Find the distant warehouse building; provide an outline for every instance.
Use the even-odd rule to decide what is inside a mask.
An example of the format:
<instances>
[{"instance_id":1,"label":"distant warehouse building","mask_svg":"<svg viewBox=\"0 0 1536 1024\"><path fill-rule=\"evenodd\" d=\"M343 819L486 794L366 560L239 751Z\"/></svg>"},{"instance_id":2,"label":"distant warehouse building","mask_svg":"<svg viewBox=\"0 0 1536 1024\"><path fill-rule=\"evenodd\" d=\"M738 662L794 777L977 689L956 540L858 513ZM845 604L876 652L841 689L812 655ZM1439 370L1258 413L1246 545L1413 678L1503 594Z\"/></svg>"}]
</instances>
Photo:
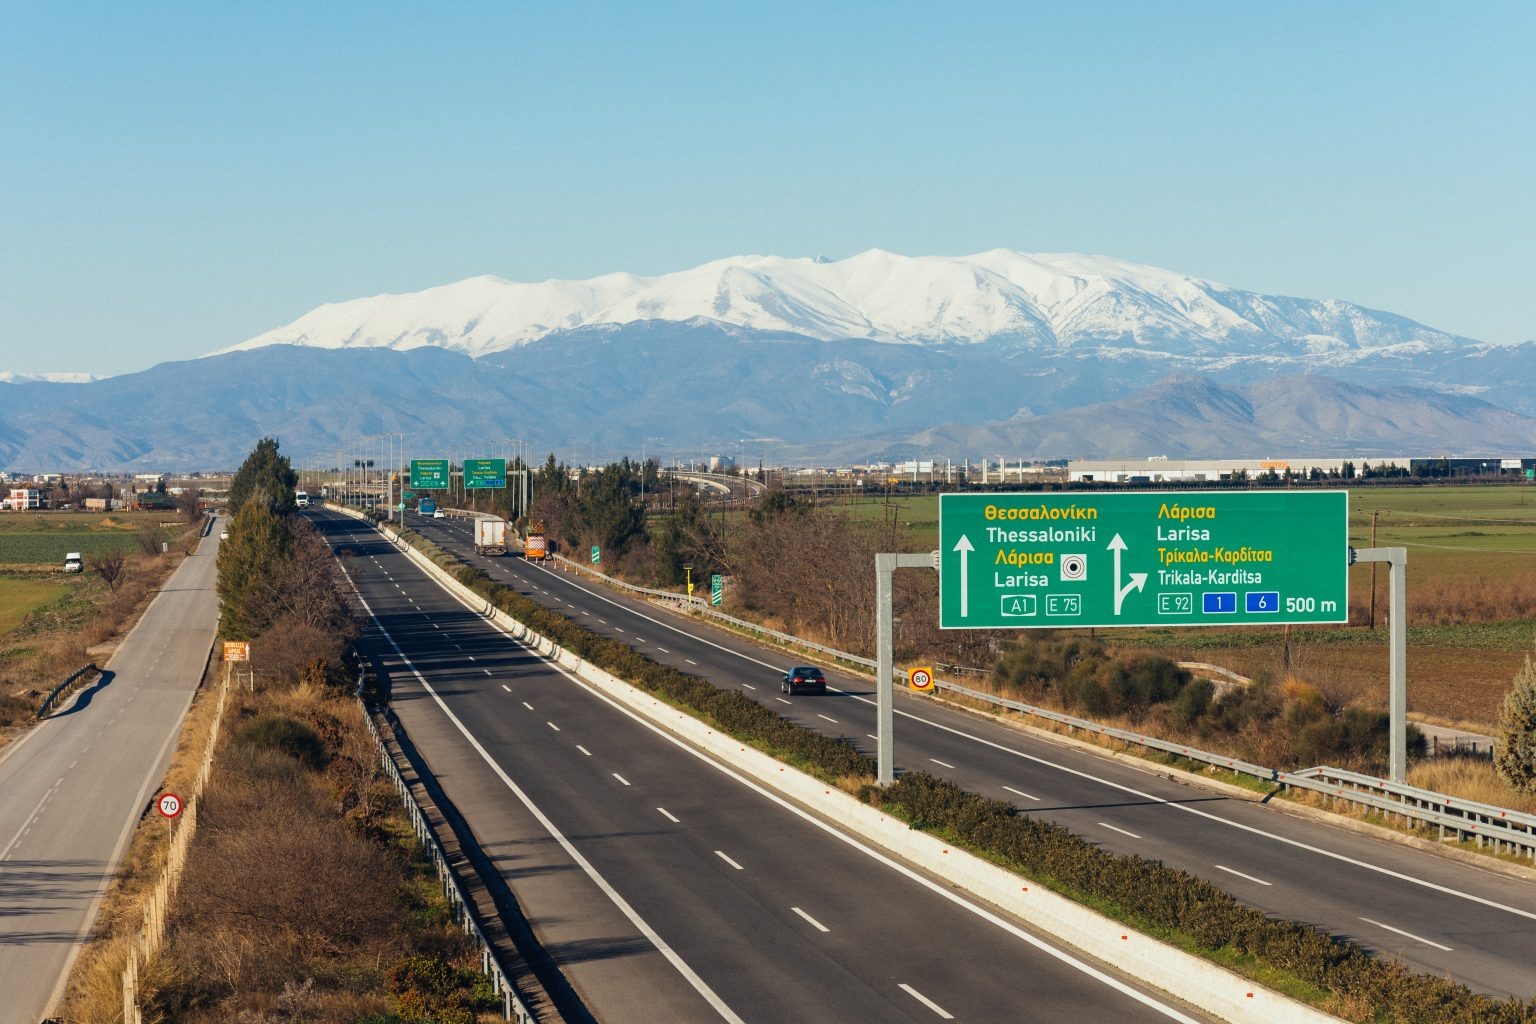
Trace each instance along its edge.
<instances>
[{"instance_id":1,"label":"distant warehouse building","mask_svg":"<svg viewBox=\"0 0 1536 1024\"><path fill-rule=\"evenodd\" d=\"M1265 458L1218 460L1174 460L1163 456L1136 460L1071 461L1066 467L1069 481L1131 484L1150 483L1194 483L1252 479L1270 474L1305 479L1313 477L1347 479L1362 473L1367 464L1374 470L1389 468L1402 472L1411 471L1411 461L1407 456L1371 459Z\"/></svg>"}]
</instances>

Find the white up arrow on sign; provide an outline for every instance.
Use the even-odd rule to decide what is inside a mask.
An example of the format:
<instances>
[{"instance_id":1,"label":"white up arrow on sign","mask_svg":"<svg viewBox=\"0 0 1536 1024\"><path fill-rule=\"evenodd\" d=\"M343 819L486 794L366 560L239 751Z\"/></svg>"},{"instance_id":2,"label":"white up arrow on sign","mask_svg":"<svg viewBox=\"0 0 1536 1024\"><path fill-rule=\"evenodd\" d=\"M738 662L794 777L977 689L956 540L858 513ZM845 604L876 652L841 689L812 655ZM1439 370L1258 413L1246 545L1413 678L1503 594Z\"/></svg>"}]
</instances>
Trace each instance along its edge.
<instances>
[{"instance_id":1,"label":"white up arrow on sign","mask_svg":"<svg viewBox=\"0 0 1536 1024\"><path fill-rule=\"evenodd\" d=\"M960 595L959 613L961 618L968 617L968 554L975 549L966 535L962 534L953 549L960 553Z\"/></svg>"}]
</instances>

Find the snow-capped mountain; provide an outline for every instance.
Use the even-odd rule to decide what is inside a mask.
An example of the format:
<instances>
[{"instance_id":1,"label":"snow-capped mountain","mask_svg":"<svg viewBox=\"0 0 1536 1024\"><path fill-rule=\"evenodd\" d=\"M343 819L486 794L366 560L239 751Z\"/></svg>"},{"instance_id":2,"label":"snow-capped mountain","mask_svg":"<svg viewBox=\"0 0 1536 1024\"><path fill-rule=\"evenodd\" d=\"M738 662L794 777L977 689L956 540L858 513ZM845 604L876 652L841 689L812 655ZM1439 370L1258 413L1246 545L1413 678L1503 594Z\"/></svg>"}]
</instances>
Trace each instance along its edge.
<instances>
[{"instance_id":1,"label":"snow-capped mountain","mask_svg":"<svg viewBox=\"0 0 1536 1024\"><path fill-rule=\"evenodd\" d=\"M1102 348L1210 359L1268 357L1323 363L1348 362L1362 352L1414 352L1473 343L1400 317L1345 302L1266 296L1161 269L1100 256L1022 253L999 249L967 257L906 257L874 249L840 261L764 256L735 257L656 277L617 273L582 281L511 282L486 275L409 294L383 295L321 306L292 322L222 352L285 344L324 348L445 348L479 358L566 331L641 322L704 322L756 332L831 341L851 339L924 346L994 342L1047 355Z\"/></svg>"},{"instance_id":2,"label":"snow-capped mountain","mask_svg":"<svg viewBox=\"0 0 1536 1024\"><path fill-rule=\"evenodd\" d=\"M10 371L0 371L0 382L16 384L35 382L68 383L83 384L102 379L93 374L77 372L49 372L30 374L18 373Z\"/></svg>"}]
</instances>

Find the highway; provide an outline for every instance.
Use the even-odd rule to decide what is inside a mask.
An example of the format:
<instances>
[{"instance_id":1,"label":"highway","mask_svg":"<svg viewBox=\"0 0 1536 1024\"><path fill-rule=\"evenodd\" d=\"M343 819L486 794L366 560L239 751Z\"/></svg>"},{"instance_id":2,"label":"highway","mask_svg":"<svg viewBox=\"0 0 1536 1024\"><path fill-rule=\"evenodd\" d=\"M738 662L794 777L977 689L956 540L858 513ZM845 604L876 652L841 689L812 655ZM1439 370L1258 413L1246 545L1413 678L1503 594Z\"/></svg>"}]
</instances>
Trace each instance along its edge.
<instances>
[{"instance_id":1,"label":"highway","mask_svg":"<svg viewBox=\"0 0 1536 1024\"><path fill-rule=\"evenodd\" d=\"M591 1017L609 1023L709 1021L1172 1020L1203 1019L1059 949L936 882L841 833L603 698L458 602L368 526L332 513L313 513L317 525L338 550L373 623L363 639L411 742L510 890Z\"/></svg>"},{"instance_id":2,"label":"highway","mask_svg":"<svg viewBox=\"0 0 1536 1024\"><path fill-rule=\"evenodd\" d=\"M0 753L0 994L0 1024L35 1024L53 1007L134 829L166 771L184 715L201 680L215 634L218 610L215 591L217 527L177 569L105 666L104 678L82 690L64 707Z\"/></svg>"},{"instance_id":3,"label":"highway","mask_svg":"<svg viewBox=\"0 0 1536 1024\"><path fill-rule=\"evenodd\" d=\"M1316 925L1425 972L1454 977L1479 992L1528 998L1536 994L1536 887L1527 881L1288 812L1282 804L1240 800L1101 756L897 690L896 769L929 771L985 795L1011 801L1028 813L1047 816L1102 847L1155 859L1199 875L1266 913ZM515 557L475 556L466 520L410 516L406 524L533 599L559 610L592 630L621 639L654 659L742 691L801 724L857 739L873 755L875 725L872 681L828 670L835 692L824 696L781 696L777 681L791 657L581 578Z\"/></svg>"}]
</instances>

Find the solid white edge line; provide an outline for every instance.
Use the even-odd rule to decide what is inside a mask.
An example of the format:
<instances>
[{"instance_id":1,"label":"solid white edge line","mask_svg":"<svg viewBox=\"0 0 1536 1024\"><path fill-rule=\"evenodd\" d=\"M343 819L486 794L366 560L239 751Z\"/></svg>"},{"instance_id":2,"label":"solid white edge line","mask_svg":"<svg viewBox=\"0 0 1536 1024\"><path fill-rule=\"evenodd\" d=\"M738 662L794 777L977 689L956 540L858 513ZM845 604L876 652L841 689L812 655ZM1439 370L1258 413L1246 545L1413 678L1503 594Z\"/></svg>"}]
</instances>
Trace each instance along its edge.
<instances>
[{"instance_id":1,"label":"solid white edge line","mask_svg":"<svg viewBox=\"0 0 1536 1024\"><path fill-rule=\"evenodd\" d=\"M1360 920L1394 933L1414 940L1435 948L1448 952L1453 951L1452 948L1403 930L1366 917L1361 917Z\"/></svg>"},{"instance_id":2,"label":"solid white edge line","mask_svg":"<svg viewBox=\"0 0 1536 1024\"><path fill-rule=\"evenodd\" d=\"M358 599L397 654L447 717L498 777L593 882L722 1018L735 1024L746 1024L641 916L580 852L517 784L505 772L414 665L373 613L366 600L358 593Z\"/></svg>"},{"instance_id":3,"label":"solid white edge line","mask_svg":"<svg viewBox=\"0 0 1536 1024\"><path fill-rule=\"evenodd\" d=\"M1142 839L1143 837L1124 829L1105 822L1100 822L1096 823L1105 828L1124 835L1134 839Z\"/></svg>"},{"instance_id":4,"label":"solid white edge line","mask_svg":"<svg viewBox=\"0 0 1536 1024\"><path fill-rule=\"evenodd\" d=\"M897 708L896 714L1057 770L1097 783L1276 842L1438 892L1536 921L1536 912L1528 911L1433 882L1239 822L1165 798L1142 792L1131 787L1030 754ZM627 606L540 565L540 570L560 579L567 585L576 587L588 595L673 632L748 662L779 671L775 666ZM873 699L829 686L831 690L873 706Z\"/></svg>"},{"instance_id":5,"label":"solid white edge line","mask_svg":"<svg viewBox=\"0 0 1536 1024\"><path fill-rule=\"evenodd\" d=\"M723 851L715 850L714 853L726 863L736 870L744 870L742 866L727 855Z\"/></svg>"},{"instance_id":6,"label":"solid white edge line","mask_svg":"<svg viewBox=\"0 0 1536 1024\"><path fill-rule=\"evenodd\" d=\"M898 987L931 1010L943 1019L952 1020L953 1016L937 1004L906 983L900 983Z\"/></svg>"},{"instance_id":7,"label":"solid white edge line","mask_svg":"<svg viewBox=\"0 0 1536 1024\"><path fill-rule=\"evenodd\" d=\"M790 907L791 911L795 913L821 932L826 933L830 932L829 928L798 907Z\"/></svg>"},{"instance_id":8,"label":"solid white edge line","mask_svg":"<svg viewBox=\"0 0 1536 1024\"><path fill-rule=\"evenodd\" d=\"M1273 883L1242 872L1220 864L1215 864L1214 867L1225 872L1258 884L1272 887Z\"/></svg>"}]
</instances>

